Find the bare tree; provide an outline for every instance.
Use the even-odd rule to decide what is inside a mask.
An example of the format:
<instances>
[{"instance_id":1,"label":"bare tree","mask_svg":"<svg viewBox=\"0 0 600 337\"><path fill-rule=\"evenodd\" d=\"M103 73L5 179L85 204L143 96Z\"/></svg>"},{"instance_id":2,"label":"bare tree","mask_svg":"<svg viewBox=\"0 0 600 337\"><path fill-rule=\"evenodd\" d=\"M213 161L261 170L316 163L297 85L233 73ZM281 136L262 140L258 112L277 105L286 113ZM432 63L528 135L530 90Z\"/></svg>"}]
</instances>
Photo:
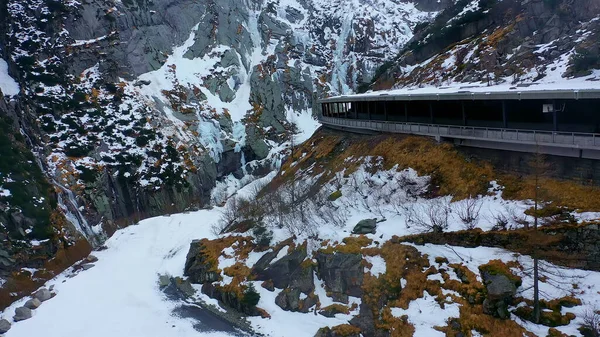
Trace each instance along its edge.
<instances>
[{"instance_id":1,"label":"bare tree","mask_svg":"<svg viewBox=\"0 0 600 337\"><path fill-rule=\"evenodd\" d=\"M473 198L469 197L454 204L454 209L457 215L463 224L465 229L470 230L474 229L477 225L479 218L482 205L482 200L479 198Z\"/></svg>"},{"instance_id":2,"label":"bare tree","mask_svg":"<svg viewBox=\"0 0 600 337\"><path fill-rule=\"evenodd\" d=\"M549 170L549 166L540 150L539 145L536 145L536 152L531 160L530 165L534 178L534 193L533 197L534 205L534 224L533 229L538 230L539 204L541 203L540 184L541 177L548 174ZM534 249L532 256L534 263L533 277L534 283L533 287L534 291L534 304L532 321L537 324L539 324L541 316L541 308L539 300L539 260L537 256L537 253Z\"/></svg>"}]
</instances>

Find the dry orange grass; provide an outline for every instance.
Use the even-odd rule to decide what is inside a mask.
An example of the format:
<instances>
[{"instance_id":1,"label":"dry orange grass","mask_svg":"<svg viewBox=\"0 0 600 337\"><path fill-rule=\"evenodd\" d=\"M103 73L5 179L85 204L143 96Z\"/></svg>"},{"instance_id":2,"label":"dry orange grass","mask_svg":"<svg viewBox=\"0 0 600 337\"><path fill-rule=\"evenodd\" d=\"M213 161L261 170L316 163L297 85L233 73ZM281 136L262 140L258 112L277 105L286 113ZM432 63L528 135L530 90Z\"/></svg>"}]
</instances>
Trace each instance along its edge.
<instances>
[{"instance_id":1,"label":"dry orange grass","mask_svg":"<svg viewBox=\"0 0 600 337\"><path fill-rule=\"evenodd\" d=\"M320 183L331 180L337 172L345 171L346 175L352 173L362 164L366 157L379 157L383 159L383 169L389 169L397 165L401 169L412 167L421 175L430 175L432 179L433 193L440 195L452 195L458 200L469 196L487 193L489 181L496 179L506 187L503 196L509 199L525 200L533 198L534 179L530 177L523 177L507 174L496 174L490 163L468 160L449 143L440 144L428 138L423 137L387 134L370 136L339 133L327 130L320 130L310 139L297 147L292 158L288 159L282 166L281 171L286 173L277 176L267 189L274 190L283 183L290 181L299 170L305 170L311 167L311 175L323 174ZM600 188L585 186L573 181L564 181L546 178L541 178L541 198L553 202L559 206L564 206L587 211L600 211ZM292 166L293 161L297 164Z\"/></svg>"},{"instance_id":2,"label":"dry orange grass","mask_svg":"<svg viewBox=\"0 0 600 337\"><path fill-rule=\"evenodd\" d=\"M358 328L349 324L344 324L336 326L330 329L334 332L336 336L344 336L342 337L351 336L359 336L361 332L362 331Z\"/></svg>"},{"instance_id":3,"label":"dry orange grass","mask_svg":"<svg viewBox=\"0 0 600 337\"><path fill-rule=\"evenodd\" d=\"M252 237L229 236L213 240L203 239L200 241L202 248L199 253L204 257L206 262L210 267L210 271L212 271L220 274L222 272L218 267L218 258L222 255L224 255L223 250L228 247L233 247L237 259L242 260L247 258L253 247Z\"/></svg>"},{"instance_id":4,"label":"dry orange grass","mask_svg":"<svg viewBox=\"0 0 600 337\"><path fill-rule=\"evenodd\" d=\"M311 175L323 174L321 182L328 181L334 177L335 173L345 170L346 175L355 171L367 157L379 157L383 159L383 169L389 169L398 164L399 169L413 168L421 175L432 175L432 186L440 186L436 192L443 195L450 194L458 198L485 193L487 189L489 181L493 179L493 171L490 165L485 163L473 163L468 161L449 144L439 144L430 139L422 137L394 135L363 136L355 135L342 135L324 131L320 131L296 149L294 156L286 161L281 168L285 173L276 177L269 188L274 189L289 180L300 170L312 167ZM293 161L297 163L292 166Z\"/></svg>"},{"instance_id":5,"label":"dry orange grass","mask_svg":"<svg viewBox=\"0 0 600 337\"><path fill-rule=\"evenodd\" d=\"M565 206L584 211L600 211L600 188L592 186L585 186L572 181L562 181L546 178L542 178L539 183L540 189L539 195L542 200L551 201L558 206ZM521 200L533 198L535 189L535 181L533 177L520 178L508 175L503 175L499 181L502 184L506 186L503 196L510 199Z\"/></svg>"}]
</instances>

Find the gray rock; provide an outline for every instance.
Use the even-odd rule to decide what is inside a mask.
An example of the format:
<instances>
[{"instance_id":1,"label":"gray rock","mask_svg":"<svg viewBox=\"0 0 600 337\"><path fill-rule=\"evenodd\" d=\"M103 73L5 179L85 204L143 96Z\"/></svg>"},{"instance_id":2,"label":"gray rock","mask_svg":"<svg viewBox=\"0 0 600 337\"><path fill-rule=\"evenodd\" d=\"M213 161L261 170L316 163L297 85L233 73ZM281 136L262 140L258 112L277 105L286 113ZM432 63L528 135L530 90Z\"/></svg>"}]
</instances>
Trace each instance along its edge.
<instances>
[{"instance_id":1,"label":"gray rock","mask_svg":"<svg viewBox=\"0 0 600 337\"><path fill-rule=\"evenodd\" d=\"M323 280L329 292L358 297L362 296L363 268L361 264L362 258L361 254L354 254L337 252L332 254L320 252L316 255L318 266L318 276Z\"/></svg>"},{"instance_id":2,"label":"gray rock","mask_svg":"<svg viewBox=\"0 0 600 337\"><path fill-rule=\"evenodd\" d=\"M220 279L219 275L213 271L211 271L211 267L205 259L205 258L201 253L202 245L200 240L194 240L190 245L190 249L186 257L186 263L184 269L184 275L189 277L190 282L199 284L216 282Z\"/></svg>"},{"instance_id":3,"label":"gray rock","mask_svg":"<svg viewBox=\"0 0 600 337\"><path fill-rule=\"evenodd\" d=\"M298 311L300 302L300 297L299 299L301 293L299 289L295 288L294 289L286 288L279 293L275 299L275 303L282 309L288 311Z\"/></svg>"},{"instance_id":4,"label":"gray rock","mask_svg":"<svg viewBox=\"0 0 600 337\"><path fill-rule=\"evenodd\" d=\"M499 274L493 275L486 273L482 273L482 278L486 287L487 293L487 297L492 300L499 300L509 298L513 298L516 294L516 286L507 276Z\"/></svg>"},{"instance_id":5,"label":"gray rock","mask_svg":"<svg viewBox=\"0 0 600 337\"><path fill-rule=\"evenodd\" d=\"M34 293L33 297L38 299L39 301L43 302L49 300L52 296L51 292L47 289L45 288L43 288Z\"/></svg>"},{"instance_id":6,"label":"gray rock","mask_svg":"<svg viewBox=\"0 0 600 337\"><path fill-rule=\"evenodd\" d=\"M0 334L3 334L9 331L11 327L11 323L8 320L4 319L0 319Z\"/></svg>"},{"instance_id":7,"label":"gray rock","mask_svg":"<svg viewBox=\"0 0 600 337\"><path fill-rule=\"evenodd\" d=\"M28 319L32 317L32 310L26 307L20 307L16 309L15 310L15 314L13 317L14 321L16 322Z\"/></svg>"},{"instance_id":8,"label":"gray rock","mask_svg":"<svg viewBox=\"0 0 600 337\"><path fill-rule=\"evenodd\" d=\"M262 271L256 269L256 280L272 280L275 287L281 289L287 288L288 286L292 286L297 289L306 294L310 293L314 288L313 271L312 266L301 266L307 255L306 252L306 247L302 246L297 248L289 254L272 263Z\"/></svg>"},{"instance_id":9,"label":"gray rock","mask_svg":"<svg viewBox=\"0 0 600 337\"><path fill-rule=\"evenodd\" d=\"M139 87L151 84L151 81L149 80L139 80L134 83L134 86Z\"/></svg>"},{"instance_id":10,"label":"gray rock","mask_svg":"<svg viewBox=\"0 0 600 337\"><path fill-rule=\"evenodd\" d=\"M170 282L170 277L166 275L159 275L159 280L158 282L161 289L168 286Z\"/></svg>"},{"instance_id":11,"label":"gray rock","mask_svg":"<svg viewBox=\"0 0 600 337\"><path fill-rule=\"evenodd\" d=\"M300 297L301 291L297 288L286 288L279 293L276 298L275 302L278 306L284 310L288 311L297 312L301 312L305 313L309 312L311 308L317 304L318 300L318 296L311 294L305 298L301 300Z\"/></svg>"},{"instance_id":12,"label":"gray rock","mask_svg":"<svg viewBox=\"0 0 600 337\"><path fill-rule=\"evenodd\" d=\"M375 234L376 232L377 223L376 219L365 219L358 222L358 223L353 229L352 233L355 234Z\"/></svg>"},{"instance_id":13,"label":"gray rock","mask_svg":"<svg viewBox=\"0 0 600 337\"><path fill-rule=\"evenodd\" d=\"M31 298L33 299L29 299L24 305L24 307L31 309L37 309L42 304L40 300L36 298Z\"/></svg>"},{"instance_id":14,"label":"gray rock","mask_svg":"<svg viewBox=\"0 0 600 337\"><path fill-rule=\"evenodd\" d=\"M483 271L481 274L483 282L486 288L486 297L483 303L483 307L484 313L497 317L501 319L506 319L510 318L510 314L508 310L508 305L512 303L513 299L516 294L517 287L514 282L509 279L506 275L498 274L493 274Z\"/></svg>"},{"instance_id":15,"label":"gray rock","mask_svg":"<svg viewBox=\"0 0 600 337\"><path fill-rule=\"evenodd\" d=\"M195 293L195 291L190 282L179 277L177 277L173 279L173 281L175 285L180 292L186 296L189 297L193 296Z\"/></svg>"},{"instance_id":16,"label":"gray rock","mask_svg":"<svg viewBox=\"0 0 600 337\"><path fill-rule=\"evenodd\" d=\"M81 266L81 269L85 271L86 270L88 270L96 266L93 264L85 264Z\"/></svg>"}]
</instances>

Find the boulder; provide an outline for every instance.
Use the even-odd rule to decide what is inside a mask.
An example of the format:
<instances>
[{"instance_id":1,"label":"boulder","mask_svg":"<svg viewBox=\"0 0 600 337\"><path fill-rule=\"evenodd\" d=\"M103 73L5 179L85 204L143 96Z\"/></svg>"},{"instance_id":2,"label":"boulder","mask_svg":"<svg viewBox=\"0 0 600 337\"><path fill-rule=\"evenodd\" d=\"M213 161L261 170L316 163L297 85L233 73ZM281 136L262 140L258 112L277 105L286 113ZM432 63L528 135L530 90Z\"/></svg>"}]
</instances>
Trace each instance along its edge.
<instances>
[{"instance_id":1,"label":"boulder","mask_svg":"<svg viewBox=\"0 0 600 337\"><path fill-rule=\"evenodd\" d=\"M34 293L33 297L37 299L42 302L49 300L51 297L52 299L52 293L48 290L49 289L43 288Z\"/></svg>"},{"instance_id":2,"label":"boulder","mask_svg":"<svg viewBox=\"0 0 600 337\"><path fill-rule=\"evenodd\" d=\"M218 281L220 277L217 273L211 270L212 266L206 261L206 257L201 253L203 247L202 246L201 240L195 240L190 244L190 248L186 257L186 261L184 269L184 275L189 277L190 283L197 283L201 284L206 283L210 283Z\"/></svg>"},{"instance_id":3,"label":"boulder","mask_svg":"<svg viewBox=\"0 0 600 337\"><path fill-rule=\"evenodd\" d=\"M245 303L243 299L239 297L235 292L229 291L220 286L210 283L206 283L202 285L201 291L205 294L212 298L222 302L226 306L232 308L237 311L245 314L251 316L261 316L261 312L256 306Z\"/></svg>"},{"instance_id":4,"label":"boulder","mask_svg":"<svg viewBox=\"0 0 600 337\"><path fill-rule=\"evenodd\" d=\"M318 272L319 277L323 280L329 292L333 294L343 294L356 297L361 297L362 293L363 273L362 258L361 254L343 253L338 252L332 253L318 252L316 256Z\"/></svg>"},{"instance_id":5,"label":"boulder","mask_svg":"<svg viewBox=\"0 0 600 337\"><path fill-rule=\"evenodd\" d=\"M96 256L89 254L91 255L89 255L84 259L83 263L94 263L98 261L98 258Z\"/></svg>"},{"instance_id":6,"label":"boulder","mask_svg":"<svg viewBox=\"0 0 600 337\"><path fill-rule=\"evenodd\" d=\"M3 334L9 331L11 327L11 323L8 320L4 319L0 319L0 334Z\"/></svg>"},{"instance_id":7,"label":"boulder","mask_svg":"<svg viewBox=\"0 0 600 337\"><path fill-rule=\"evenodd\" d=\"M486 289L486 297L483 303L483 307L484 313L502 319L506 319L510 318L508 307L513 301L518 285L515 280L509 277L513 275L507 275L497 272L493 272L488 268L484 268L480 267L481 276Z\"/></svg>"},{"instance_id":8,"label":"boulder","mask_svg":"<svg viewBox=\"0 0 600 337\"><path fill-rule=\"evenodd\" d=\"M257 275L263 272L269 265L277 256L279 252L283 247L279 247L281 248L266 253L256 262L252 268L252 274Z\"/></svg>"},{"instance_id":9,"label":"boulder","mask_svg":"<svg viewBox=\"0 0 600 337\"><path fill-rule=\"evenodd\" d=\"M158 279L159 288L162 289L166 287L170 284L170 277L167 275L159 275L159 281Z\"/></svg>"},{"instance_id":10,"label":"boulder","mask_svg":"<svg viewBox=\"0 0 600 337\"><path fill-rule=\"evenodd\" d=\"M336 314L345 313L347 312L345 310L341 310L344 308L335 305L331 305L319 311L319 314L326 317L330 318L335 317Z\"/></svg>"},{"instance_id":11,"label":"boulder","mask_svg":"<svg viewBox=\"0 0 600 337\"><path fill-rule=\"evenodd\" d=\"M14 321L16 322L28 319L32 317L32 310L26 307L20 307L16 309L15 310L15 314L13 317Z\"/></svg>"},{"instance_id":12,"label":"boulder","mask_svg":"<svg viewBox=\"0 0 600 337\"><path fill-rule=\"evenodd\" d=\"M185 280L180 277L176 277L172 280L177 288L184 296L189 297L193 296L195 293L195 291L191 284L188 280Z\"/></svg>"},{"instance_id":13,"label":"boulder","mask_svg":"<svg viewBox=\"0 0 600 337\"><path fill-rule=\"evenodd\" d=\"M275 304L276 304L282 309L288 311L298 311L300 303L300 297L301 291L295 287L294 289L286 288L280 292L277 296L275 300Z\"/></svg>"},{"instance_id":14,"label":"boulder","mask_svg":"<svg viewBox=\"0 0 600 337\"><path fill-rule=\"evenodd\" d=\"M288 311L297 312L308 313L312 307L316 305L318 301L318 296L311 293L305 299L300 299L301 291L297 288L286 288L279 293L276 298L275 302L278 306L284 310Z\"/></svg>"},{"instance_id":15,"label":"boulder","mask_svg":"<svg viewBox=\"0 0 600 337\"><path fill-rule=\"evenodd\" d=\"M377 223L376 219L366 219L359 221L352 231L353 234L375 234L376 232Z\"/></svg>"},{"instance_id":16,"label":"boulder","mask_svg":"<svg viewBox=\"0 0 600 337\"><path fill-rule=\"evenodd\" d=\"M272 280L274 287L281 289L292 287L299 289L303 293L308 294L314 290L313 269L312 264L308 263L303 263L307 255L305 246L300 246L287 255L272 263L262 271L260 269L254 268L256 280ZM260 259L257 264L262 263Z\"/></svg>"},{"instance_id":17,"label":"boulder","mask_svg":"<svg viewBox=\"0 0 600 337\"><path fill-rule=\"evenodd\" d=\"M327 327L325 327L318 330L314 337L360 337L361 335L360 333L356 334L357 333L351 333L349 334L345 332L338 332L334 329ZM376 336L379 337L379 335Z\"/></svg>"},{"instance_id":18,"label":"boulder","mask_svg":"<svg viewBox=\"0 0 600 337\"><path fill-rule=\"evenodd\" d=\"M491 300L508 299L513 298L516 294L516 286L514 282L510 280L507 276L500 274L495 275L491 275L487 273L483 273L482 278L486 287L487 293L487 297Z\"/></svg>"},{"instance_id":19,"label":"boulder","mask_svg":"<svg viewBox=\"0 0 600 337\"><path fill-rule=\"evenodd\" d=\"M88 270L96 266L94 265L96 264L92 264L88 263L83 265L82 264L81 269L85 271L86 270Z\"/></svg>"},{"instance_id":20,"label":"boulder","mask_svg":"<svg viewBox=\"0 0 600 337\"><path fill-rule=\"evenodd\" d=\"M36 298L31 298L33 299L29 299L24 305L26 308L33 309L37 309L42 304L40 300Z\"/></svg>"}]
</instances>

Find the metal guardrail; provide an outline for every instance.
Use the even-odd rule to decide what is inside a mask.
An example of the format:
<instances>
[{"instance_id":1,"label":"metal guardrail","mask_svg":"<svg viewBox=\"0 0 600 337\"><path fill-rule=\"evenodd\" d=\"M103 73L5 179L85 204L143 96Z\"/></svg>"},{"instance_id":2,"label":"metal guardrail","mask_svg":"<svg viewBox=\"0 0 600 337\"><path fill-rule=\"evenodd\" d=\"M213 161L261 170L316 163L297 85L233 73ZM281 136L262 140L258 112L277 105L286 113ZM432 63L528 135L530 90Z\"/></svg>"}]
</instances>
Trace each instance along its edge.
<instances>
[{"instance_id":1,"label":"metal guardrail","mask_svg":"<svg viewBox=\"0 0 600 337\"><path fill-rule=\"evenodd\" d=\"M550 131L515 129L493 128L462 126L430 124L411 123L391 121L384 121L362 120L329 117L319 116L320 122L324 124L367 130L383 132L398 133L465 139L484 140L522 144L600 150L600 145L599 134L589 133L577 133Z\"/></svg>"}]
</instances>

